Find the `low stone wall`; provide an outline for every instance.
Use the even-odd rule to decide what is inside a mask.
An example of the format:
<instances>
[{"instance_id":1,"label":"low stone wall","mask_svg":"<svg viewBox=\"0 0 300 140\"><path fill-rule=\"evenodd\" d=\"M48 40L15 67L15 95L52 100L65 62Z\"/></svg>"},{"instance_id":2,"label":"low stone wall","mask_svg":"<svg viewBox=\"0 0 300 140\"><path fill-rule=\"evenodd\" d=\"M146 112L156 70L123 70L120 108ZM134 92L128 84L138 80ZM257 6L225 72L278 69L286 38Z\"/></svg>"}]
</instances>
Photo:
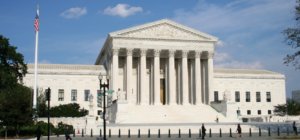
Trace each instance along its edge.
<instances>
[{"instance_id":1,"label":"low stone wall","mask_svg":"<svg viewBox=\"0 0 300 140\"><path fill-rule=\"evenodd\" d=\"M107 123L107 127L106 132L108 136L110 130L111 135L118 135L120 130L121 135L128 135L129 129L131 135L138 135L138 131L142 135L148 134L149 129L151 134L158 134L158 131L160 131L160 134L169 134L169 130L171 134L178 134L180 129L180 134L188 134L190 130L192 134L198 134L201 127L202 123L170 123L148 124L111 124ZM103 130L102 119L98 119L97 121L95 117L83 117L79 118L51 118L49 121L56 125L61 122L68 124L73 125L76 135L82 135L82 131L86 135L91 135L92 132L94 136L95 135L100 135L100 130L103 135ZM281 133L285 133L288 131L292 134L292 122L285 123L283 122L269 122L267 123L241 123L242 133L249 133L250 129L252 133L259 133L259 127L262 133L267 133L270 127L271 133L277 133L279 127ZM212 134L213 133L220 133L220 129L224 133L230 133L230 128L232 133L236 133L237 123L204 123L207 130L206 133L208 134L210 130ZM40 118L37 120L47 122L47 118ZM297 125L299 129L300 123L298 120Z\"/></svg>"},{"instance_id":2,"label":"low stone wall","mask_svg":"<svg viewBox=\"0 0 300 140\"><path fill-rule=\"evenodd\" d=\"M94 131L101 126L102 126L103 122L102 119L95 117L78 117L74 118L70 117L52 117L51 116L50 121L54 126L57 126L58 123L62 122L66 124L73 125L74 130L75 128L76 133L81 134L83 129L85 134L89 134L92 128ZM46 122L48 121L47 118L38 118L38 121L42 121Z\"/></svg>"},{"instance_id":3,"label":"low stone wall","mask_svg":"<svg viewBox=\"0 0 300 140\"><path fill-rule=\"evenodd\" d=\"M269 120L272 122L293 122L294 121L300 123L300 115L298 116L271 116L273 117Z\"/></svg>"}]
</instances>

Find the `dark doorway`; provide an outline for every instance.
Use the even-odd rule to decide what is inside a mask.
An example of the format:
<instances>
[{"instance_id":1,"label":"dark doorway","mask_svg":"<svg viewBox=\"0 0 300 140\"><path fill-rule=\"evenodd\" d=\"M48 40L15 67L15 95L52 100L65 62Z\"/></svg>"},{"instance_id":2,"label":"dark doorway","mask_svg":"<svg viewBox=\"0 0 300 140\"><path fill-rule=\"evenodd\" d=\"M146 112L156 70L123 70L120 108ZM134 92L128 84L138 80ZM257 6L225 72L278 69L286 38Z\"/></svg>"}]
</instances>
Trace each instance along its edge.
<instances>
[{"instance_id":1,"label":"dark doorway","mask_svg":"<svg viewBox=\"0 0 300 140\"><path fill-rule=\"evenodd\" d=\"M165 88L165 79L160 79L160 101L164 106L166 103Z\"/></svg>"}]
</instances>

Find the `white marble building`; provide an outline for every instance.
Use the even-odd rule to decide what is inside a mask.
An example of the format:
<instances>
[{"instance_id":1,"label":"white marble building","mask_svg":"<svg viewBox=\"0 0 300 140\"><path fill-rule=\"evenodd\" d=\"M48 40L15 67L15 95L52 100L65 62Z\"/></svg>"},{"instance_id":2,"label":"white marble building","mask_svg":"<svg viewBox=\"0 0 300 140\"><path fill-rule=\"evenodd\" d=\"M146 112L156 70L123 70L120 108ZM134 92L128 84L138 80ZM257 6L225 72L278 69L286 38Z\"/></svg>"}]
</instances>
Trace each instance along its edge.
<instances>
[{"instance_id":1,"label":"white marble building","mask_svg":"<svg viewBox=\"0 0 300 140\"><path fill-rule=\"evenodd\" d=\"M52 97L51 104L54 105L76 102L89 111L89 115L95 117L102 109L97 106L96 94L99 89L99 85L98 76L100 72L105 73L110 76L110 89L114 89L117 101L110 109L110 122L115 123L180 123L213 122L217 119L221 122L251 121L268 121L273 114L273 107L278 104L282 104L286 102L285 89L285 76L275 72L264 70L230 69L219 69L213 67L214 48L218 40L216 37L198 31L169 20L164 19L157 21L115 32L109 34L102 48L94 65L73 65L43 64L39 65L39 88L44 89L51 86L52 92ZM33 83L33 65L29 65L29 72L24 80L25 84L32 87ZM94 99L90 98L92 95Z\"/></svg>"}]
</instances>

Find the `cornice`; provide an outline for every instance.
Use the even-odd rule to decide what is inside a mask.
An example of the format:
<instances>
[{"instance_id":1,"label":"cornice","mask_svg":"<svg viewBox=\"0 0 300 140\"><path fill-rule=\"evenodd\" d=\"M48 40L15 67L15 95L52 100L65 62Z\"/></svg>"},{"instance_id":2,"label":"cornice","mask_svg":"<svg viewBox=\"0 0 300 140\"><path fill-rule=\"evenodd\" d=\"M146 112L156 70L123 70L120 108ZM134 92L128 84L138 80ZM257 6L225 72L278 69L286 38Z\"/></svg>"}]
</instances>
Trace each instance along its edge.
<instances>
[{"instance_id":1,"label":"cornice","mask_svg":"<svg viewBox=\"0 0 300 140\"><path fill-rule=\"evenodd\" d=\"M39 64L38 67L38 74L51 75L99 75L100 72L105 72L105 70L103 66L101 65L79 65L61 64ZM28 64L28 74L33 74L34 72L34 64Z\"/></svg>"},{"instance_id":2,"label":"cornice","mask_svg":"<svg viewBox=\"0 0 300 140\"><path fill-rule=\"evenodd\" d=\"M38 64L38 69L65 69L80 70L78 69L83 70L83 69L90 70L100 70L102 67L102 65L82 65L78 64L80 65L66 64ZM34 64L27 64L28 68L28 69L32 69L34 68Z\"/></svg>"},{"instance_id":3,"label":"cornice","mask_svg":"<svg viewBox=\"0 0 300 140\"><path fill-rule=\"evenodd\" d=\"M252 75L254 76L240 75L214 75L214 78L223 78L228 79L226 78L235 79L279 79L284 80L285 78L286 77L276 76L262 76L264 75L260 76L258 75L256 76Z\"/></svg>"},{"instance_id":4,"label":"cornice","mask_svg":"<svg viewBox=\"0 0 300 140\"><path fill-rule=\"evenodd\" d=\"M217 78L225 78L242 79L280 79L284 80L285 78L286 77L282 74L271 71L266 70L252 69L229 69L219 68L215 68L214 71L214 77Z\"/></svg>"},{"instance_id":5,"label":"cornice","mask_svg":"<svg viewBox=\"0 0 300 140\"><path fill-rule=\"evenodd\" d=\"M128 37L116 36L114 37L113 38L113 39L117 39L130 40L138 40L145 41L143 40L150 41L158 41L173 42L184 42L199 43L216 43L216 41L208 40L196 40L180 39L174 39L158 38L149 38L143 37L139 38L135 37Z\"/></svg>"}]
</instances>

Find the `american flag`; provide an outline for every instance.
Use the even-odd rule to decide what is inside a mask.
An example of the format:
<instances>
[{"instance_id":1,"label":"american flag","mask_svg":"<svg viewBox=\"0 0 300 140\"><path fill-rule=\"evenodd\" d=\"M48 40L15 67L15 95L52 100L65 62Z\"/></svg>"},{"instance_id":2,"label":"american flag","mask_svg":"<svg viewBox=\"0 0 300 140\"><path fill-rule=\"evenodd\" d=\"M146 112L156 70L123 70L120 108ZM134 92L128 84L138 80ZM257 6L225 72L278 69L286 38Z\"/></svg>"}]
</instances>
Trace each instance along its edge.
<instances>
[{"instance_id":1,"label":"american flag","mask_svg":"<svg viewBox=\"0 0 300 140\"><path fill-rule=\"evenodd\" d=\"M35 31L38 32L39 30L39 9L37 9L36 18L35 16L34 25Z\"/></svg>"}]
</instances>

